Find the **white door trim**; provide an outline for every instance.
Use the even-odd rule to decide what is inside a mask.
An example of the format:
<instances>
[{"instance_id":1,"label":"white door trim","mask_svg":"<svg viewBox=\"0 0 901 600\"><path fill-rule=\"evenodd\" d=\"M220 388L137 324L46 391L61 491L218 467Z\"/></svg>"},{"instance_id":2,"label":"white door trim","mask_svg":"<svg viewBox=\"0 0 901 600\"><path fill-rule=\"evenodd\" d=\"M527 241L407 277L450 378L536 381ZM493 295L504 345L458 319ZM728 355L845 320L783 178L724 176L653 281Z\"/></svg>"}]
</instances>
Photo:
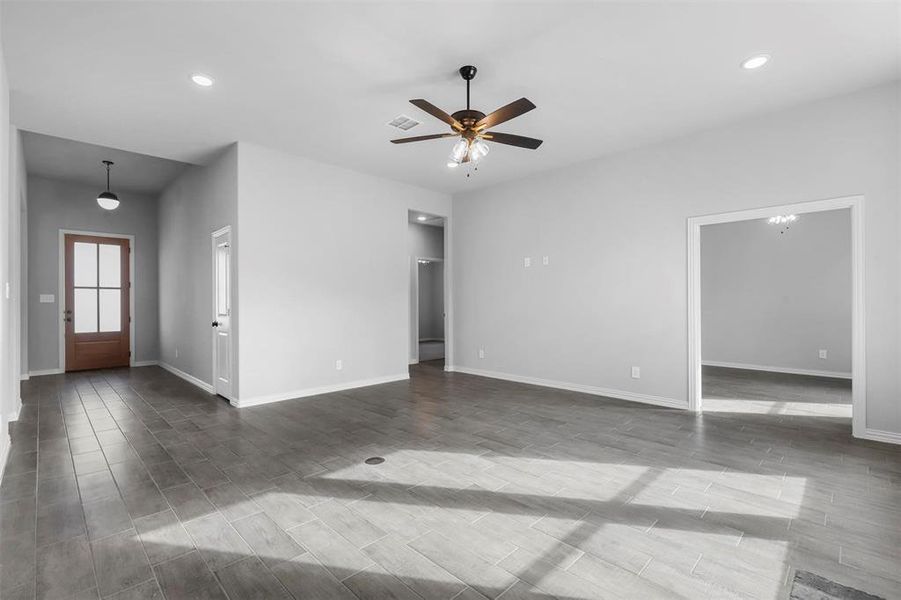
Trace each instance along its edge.
<instances>
[{"instance_id":1,"label":"white door trim","mask_svg":"<svg viewBox=\"0 0 901 600\"><path fill-rule=\"evenodd\" d=\"M221 394L217 391L218 373L216 334L216 329L211 327L212 359L212 393L220 395L233 402L237 396L234 386L235 363L234 358L235 353L234 305L234 275L235 269L234 238L230 224L213 231L210 235L211 247L211 318L215 321L217 312L217 286L216 257L217 238L225 234L229 235L229 283L229 340L228 361L230 370L229 377L229 394Z\"/></svg>"},{"instance_id":2,"label":"white door trim","mask_svg":"<svg viewBox=\"0 0 901 600\"><path fill-rule=\"evenodd\" d=\"M850 208L851 218L852 309L852 436L857 437L867 437L866 432L865 291L865 258L864 195L845 197L691 217L687 221L688 279L688 391L689 409L698 412L702 412L701 385L701 280L700 276L701 260L700 244L701 238L701 226L706 225L765 218L778 214L798 214Z\"/></svg>"},{"instance_id":3,"label":"white door trim","mask_svg":"<svg viewBox=\"0 0 901 600\"><path fill-rule=\"evenodd\" d=\"M451 371L454 365L455 343L454 345L453 296L453 262L452 241L453 221L449 215L444 217L444 304L445 320L444 324L445 352L445 371Z\"/></svg>"},{"instance_id":4,"label":"white door trim","mask_svg":"<svg viewBox=\"0 0 901 600\"><path fill-rule=\"evenodd\" d=\"M57 300L59 325L58 329L59 357L58 369L60 373L65 372L65 322L63 318L65 299L65 235L69 234L104 237L129 240L130 253L129 258L129 276L130 280L129 309L131 320L129 326L129 334L130 366L134 366L136 361L135 342L136 338L135 329L137 318L135 311L135 300L137 287L135 281L135 264L136 248L134 235L66 229L59 229L58 246L58 291Z\"/></svg>"}]
</instances>

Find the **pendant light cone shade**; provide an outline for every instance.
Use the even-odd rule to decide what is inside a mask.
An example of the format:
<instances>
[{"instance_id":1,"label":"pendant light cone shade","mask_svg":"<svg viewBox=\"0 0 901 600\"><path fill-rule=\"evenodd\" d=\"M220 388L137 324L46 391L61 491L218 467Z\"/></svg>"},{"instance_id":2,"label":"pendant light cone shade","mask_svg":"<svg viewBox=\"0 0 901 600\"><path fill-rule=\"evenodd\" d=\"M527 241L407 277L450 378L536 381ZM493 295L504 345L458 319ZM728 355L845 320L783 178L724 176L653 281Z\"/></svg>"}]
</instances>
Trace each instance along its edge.
<instances>
[{"instance_id":1,"label":"pendant light cone shade","mask_svg":"<svg viewBox=\"0 0 901 600\"><path fill-rule=\"evenodd\" d=\"M111 161L105 160L101 162L106 165L107 173L107 189L99 194L97 198L97 202L100 207L106 210L114 210L119 206L120 202L116 194L111 192L109 183L110 175L110 168L114 163Z\"/></svg>"}]
</instances>

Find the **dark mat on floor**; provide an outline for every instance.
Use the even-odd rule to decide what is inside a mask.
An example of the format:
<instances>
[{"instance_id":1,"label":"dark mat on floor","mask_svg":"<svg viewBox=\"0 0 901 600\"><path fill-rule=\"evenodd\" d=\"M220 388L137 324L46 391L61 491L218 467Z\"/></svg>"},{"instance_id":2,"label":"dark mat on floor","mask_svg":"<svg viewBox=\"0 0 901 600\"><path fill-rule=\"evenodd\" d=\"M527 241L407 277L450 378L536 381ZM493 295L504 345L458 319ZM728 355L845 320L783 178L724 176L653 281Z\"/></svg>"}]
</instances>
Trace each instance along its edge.
<instances>
[{"instance_id":1,"label":"dark mat on floor","mask_svg":"<svg viewBox=\"0 0 901 600\"><path fill-rule=\"evenodd\" d=\"M791 592L790 600L884 600L886 599L856 589L844 586L810 572L798 570L795 575Z\"/></svg>"}]
</instances>

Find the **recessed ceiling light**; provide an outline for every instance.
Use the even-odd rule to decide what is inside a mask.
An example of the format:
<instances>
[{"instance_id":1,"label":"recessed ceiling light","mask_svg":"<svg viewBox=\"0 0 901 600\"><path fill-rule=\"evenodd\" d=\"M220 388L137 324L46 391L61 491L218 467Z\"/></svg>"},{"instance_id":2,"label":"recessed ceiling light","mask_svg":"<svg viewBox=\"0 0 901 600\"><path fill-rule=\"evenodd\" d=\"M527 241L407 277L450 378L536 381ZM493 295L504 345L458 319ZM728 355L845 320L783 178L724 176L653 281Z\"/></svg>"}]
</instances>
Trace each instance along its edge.
<instances>
[{"instance_id":1,"label":"recessed ceiling light","mask_svg":"<svg viewBox=\"0 0 901 600\"><path fill-rule=\"evenodd\" d=\"M744 69L748 70L752 70L757 69L765 65L770 60L770 56L765 54L761 54L759 55L755 55L744 60L741 65Z\"/></svg>"},{"instance_id":2,"label":"recessed ceiling light","mask_svg":"<svg viewBox=\"0 0 901 600\"><path fill-rule=\"evenodd\" d=\"M427 220L427 216L423 215L419 215L417 218L418 221L425 221Z\"/></svg>"},{"instance_id":3,"label":"recessed ceiling light","mask_svg":"<svg viewBox=\"0 0 901 600\"><path fill-rule=\"evenodd\" d=\"M204 87L209 87L213 85L214 81L210 76L201 73L193 74L191 78L193 82L199 86Z\"/></svg>"}]
</instances>

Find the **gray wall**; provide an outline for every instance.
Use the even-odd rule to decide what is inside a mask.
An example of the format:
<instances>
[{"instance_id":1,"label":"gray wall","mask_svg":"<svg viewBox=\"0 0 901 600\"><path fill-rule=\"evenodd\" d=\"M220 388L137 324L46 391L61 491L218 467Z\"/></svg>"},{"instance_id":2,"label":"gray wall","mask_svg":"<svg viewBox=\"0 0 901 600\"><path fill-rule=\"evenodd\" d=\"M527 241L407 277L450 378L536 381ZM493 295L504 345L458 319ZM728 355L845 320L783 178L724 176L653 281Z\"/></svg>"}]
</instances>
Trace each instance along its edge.
<instances>
[{"instance_id":1,"label":"gray wall","mask_svg":"<svg viewBox=\"0 0 901 600\"><path fill-rule=\"evenodd\" d=\"M321 163L250 144L240 143L238 172L240 239L238 288L241 306L240 400L251 402L300 394L323 387L345 386L406 375L408 369L409 283L408 208L444 216L450 212L450 199L447 195ZM343 370L336 370L335 360L343 359Z\"/></svg>"},{"instance_id":2,"label":"gray wall","mask_svg":"<svg viewBox=\"0 0 901 600\"><path fill-rule=\"evenodd\" d=\"M427 264L418 264L418 277L419 287L418 300L419 340L444 340L444 262L434 261Z\"/></svg>"},{"instance_id":3,"label":"gray wall","mask_svg":"<svg viewBox=\"0 0 901 600\"><path fill-rule=\"evenodd\" d=\"M117 190L121 203L115 211L102 210L95 202L99 187L32 176L28 180L28 328L29 371L33 372L64 368L59 363L59 328L64 299L59 297L59 229L135 235L133 251L135 267L132 277L132 290L135 300L135 356L135 362L157 360L159 356L159 328L157 230L157 199ZM54 294L55 303L39 303L39 294Z\"/></svg>"},{"instance_id":4,"label":"gray wall","mask_svg":"<svg viewBox=\"0 0 901 600\"><path fill-rule=\"evenodd\" d=\"M687 298L686 219L691 216L859 194L866 196L866 251L867 427L901 433L899 393L899 278L901 271L899 200L899 87L893 84L801 106L713 129L687 137L456 196L452 229L456 366L673 399L687 406ZM631 365L641 366L641 379L630 378ZM532 268L522 267L525 255L533 258ZM478 359L478 346L485 347L485 359ZM542 255L549 255L549 266L539 264Z\"/></svg>"},{"instance_id":5,"label":"gray wall","mask_svg":"<svg viewBox=\"0 0 901 600\"><path fill-rule=\"evenodd\" d=\"M850 376L852 307L851 272L851 230L850 211L846 209L801 215L789 228L768 224L766 220L754 220L701 227L702 341L702 361L807 371L823 371ZM818 358L819 349L827 349L827 359Z\"/></svg>"},{"instance_id":6,"label":"gray wall","mask_svg":"<svg viewBox=\"0 0 901 600\"><path fill-rule=\"evenodd\" d=\"M160 361L208 384L212 384L212 267L211 232L227 225L232 225L232 255L234 260L239 251L237 221L237 145L233 145L211 165L192 167L164 190L159 202L160 326ZM238 297L232 293L232 343L238 344ZM238 366L233 364L232 383L233 394L237 391Z\"/></svg>"},{"instance_id":7,"label":"gray wall","mask_svg":"<svg viewBox=\"0 0 901 600\"><path fill-rule=\"evenodd\" d=\"M443 227L413 223L408 223L408 239L410 255L414 257L444 258L444 231Z\"/></svg>"}]
</instances>

